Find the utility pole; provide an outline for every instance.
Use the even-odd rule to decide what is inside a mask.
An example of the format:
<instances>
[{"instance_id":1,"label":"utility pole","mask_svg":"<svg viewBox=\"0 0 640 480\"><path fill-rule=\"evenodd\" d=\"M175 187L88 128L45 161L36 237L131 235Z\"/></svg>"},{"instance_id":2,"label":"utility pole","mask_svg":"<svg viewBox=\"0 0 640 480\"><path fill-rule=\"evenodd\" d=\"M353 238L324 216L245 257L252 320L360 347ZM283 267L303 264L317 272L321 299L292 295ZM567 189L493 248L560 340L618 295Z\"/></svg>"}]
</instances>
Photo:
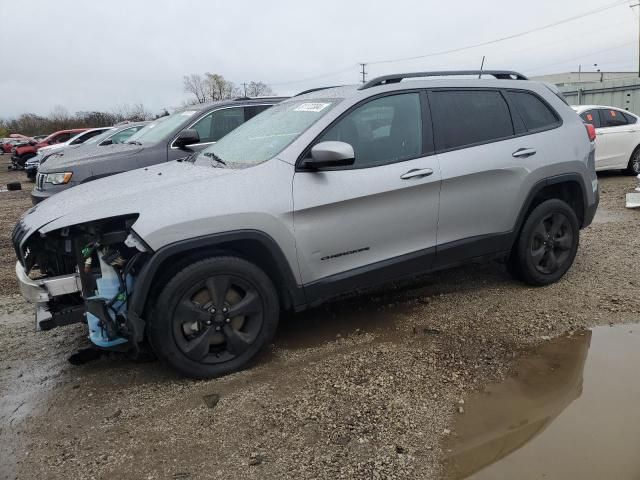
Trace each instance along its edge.
<instances>
[{"instance_id":1,"label":"utility pole","mask_svg":"<svg viewBox=\"0 0 640 480\"><path fill-rule=\"evenodd\" d=\"M485 56L483 56L480 68L480 72L478 78L479 79L481 79L481 77L485 61Z\"/></svg>"},{"instance_id":2,"label":"utility pole","mask_svg":"<svg viewBox=\"0 0 640 480\"><path fill-rule=\"evenodd\" d=\"M246 88L246 84L247 86L246 82L243 82L242 85L243 85L244 93L244 97L247 97Z\"/></svg>"},{"instance_id":3,"label":"utility pole","mask_svg":"<svg viewBox=\"0 0 640 480\"><path fill-rule=\"evenodd\" d=\"M640 13L639 11L638 18L638 46L639 50L638 67L638 75L640 78ZM632 5L630 5L630 8L634 8L640 6L640 3Z\"/></svg>"},{"instance_id":4,"label":"utility pole","mask_svg":"<svg viewBox=\"0 0 640 480\"><path fill-rule=\"evenodd\" d=\"M361 69L362 81L363 85L366 81L366 76L367 72L365 71L366 63L360 63Z\"/></svg>"}]
</instances>

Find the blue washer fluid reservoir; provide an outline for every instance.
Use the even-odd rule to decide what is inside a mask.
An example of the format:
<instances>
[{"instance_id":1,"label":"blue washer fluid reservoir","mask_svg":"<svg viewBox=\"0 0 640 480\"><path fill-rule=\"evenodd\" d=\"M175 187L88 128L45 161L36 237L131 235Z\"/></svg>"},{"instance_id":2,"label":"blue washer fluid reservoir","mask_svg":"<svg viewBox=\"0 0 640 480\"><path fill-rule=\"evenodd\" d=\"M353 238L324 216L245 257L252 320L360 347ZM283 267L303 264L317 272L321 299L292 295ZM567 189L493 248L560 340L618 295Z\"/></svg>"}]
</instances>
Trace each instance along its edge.
<instances>
[{"instance_id":1,"label":"blue washer fluid reservoir","mask_svg":"<svg viewBox=\"0 0 640 480\"><path fill-rule=\"evenodd\" d=\"M90 299L103 300L108 303L119 293L120 285L118 278L118 273L109 265L105 263L99 254L102 277L96 280L97 287L95 296ZM104 348L113 347L127 342L127 338L119 337L109 339L107 332L100 319L87 311L87 321L89 329L89 339L97 346ZM122 300L118 300L111 307L118 313L124 308L126 303ZM129 275L126 280L127 288L130 291L133 285L133 278ZM114 320L116 314L109 308L109 314Z\"/></svg>"}]
</instances>

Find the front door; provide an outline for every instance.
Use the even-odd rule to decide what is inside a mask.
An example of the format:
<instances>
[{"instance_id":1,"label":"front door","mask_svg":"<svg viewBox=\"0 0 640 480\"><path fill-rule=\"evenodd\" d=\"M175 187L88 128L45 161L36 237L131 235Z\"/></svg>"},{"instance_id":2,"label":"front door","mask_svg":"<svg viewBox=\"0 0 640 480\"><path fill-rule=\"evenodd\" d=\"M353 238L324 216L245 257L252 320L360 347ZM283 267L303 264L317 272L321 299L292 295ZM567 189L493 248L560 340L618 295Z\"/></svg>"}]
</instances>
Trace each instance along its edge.
<instances>
[{"instance_id":1,"label":"front door","mask_svg":"<svg viewBox=\"0 0 640 480\"><path fill-rule=\"evenodd\" d=\"M354 279L350 287L355 288L375 283L375 273L381 267L389 267L389 275L402 276L409 262L418 270L430 267L436 242L440 180L440 170L437 159L432 153L430 136L423 132L426 96L418 91L378 97L359 105L338 119L315 143L331 140L346 142L354 148L355 161L353 166L321 171L299 171L295 173L293 187L295 236L303 284L311 284L339 274L341 280Z\"/></svg>"}]
</instances>

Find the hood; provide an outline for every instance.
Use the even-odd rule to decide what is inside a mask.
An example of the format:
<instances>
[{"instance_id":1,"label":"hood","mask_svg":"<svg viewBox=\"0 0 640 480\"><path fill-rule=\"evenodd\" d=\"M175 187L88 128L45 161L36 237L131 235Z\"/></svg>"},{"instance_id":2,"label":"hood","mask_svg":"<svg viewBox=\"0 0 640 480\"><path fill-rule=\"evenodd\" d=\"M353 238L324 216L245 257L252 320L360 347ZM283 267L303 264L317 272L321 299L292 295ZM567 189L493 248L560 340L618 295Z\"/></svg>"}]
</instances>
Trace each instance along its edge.
<instances>
[{"instance_id":1,"label":"hood","mask_svg":"<svg viewBox=\"0 0 640 480\"><path fill-rule=\"evenodd\" d=\"M88 165L120 157L127 157L139 153L144 147L139 145L129 144L113 144L115 145L100 146L94 145L78 146L78 148L66 149L60 152L56 152L48 158L46 162L41 168L43 173L50 173L65 168L70 168L79 164Z\"/></svg>"},{"instance_id":2,"label":"hood","mask_svg":"<svg viewBox=\"0 0 640 480\"><path fill-rule=\"evenodd\" d=\"M239 174L242 170L216 168L209 166L197 166L188 162L179 162L175 161L107 177L80 185L61 192L47 199L28 210L21 219L29 234L38 229L43 233L78 224L100 219L130 214L142 214L158 201L159 197L168 196L178 190L186 192L182 197L194 188L199 188L204 184L208 188L216 188L216 177Z\"/></svg>"}]
</instances>

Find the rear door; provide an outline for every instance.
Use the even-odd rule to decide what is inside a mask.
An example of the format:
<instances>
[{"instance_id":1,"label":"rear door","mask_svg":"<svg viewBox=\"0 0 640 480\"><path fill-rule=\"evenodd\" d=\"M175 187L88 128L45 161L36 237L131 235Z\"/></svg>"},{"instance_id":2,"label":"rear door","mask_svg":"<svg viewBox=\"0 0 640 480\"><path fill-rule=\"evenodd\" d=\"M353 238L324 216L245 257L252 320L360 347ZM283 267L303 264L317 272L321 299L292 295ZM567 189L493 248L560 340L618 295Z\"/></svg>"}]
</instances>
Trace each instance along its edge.
<instances>
[{"instance_id":1,"label":"rear door","mask_svg":"<svg viewBox=\"0 0 640 480\"><path fill-rule=\"evenodd\" d=\"M531 171L545 163L544 138L545 132L560 125L560 119L540 97L528 91L487 89L439 89L429 91L429 100L433 116L435 146L442 174L438 231L437 265L443 266L474 257L499 252L510 247L510 239L522 202L524 181Z\"/></svg>"},{"instance_id":2,"label":"rear door","mask_svg":"<svg viewBox=\"0 0 640 480\"><path fill-rule=\"evenodd\" d=\"M303 283L319 285L320 291L314 294L322 296L322 279L334 276L327 284L335 285L337 273L347 289L363 287L376 282L381 268L392 266L392 271L385 272L385 280L406 274L407 269L424 270L431 267L435 250L440 184L440 170L433 150L425 92L412 91L385 95L366 100L336 120L313 144L331 140L349 143L354 149L356 162L352 166L316 171L296 171L293 184L295 237Z\"/></svg>"},{"instance_id":3,"label":"rear door","mask_svg":"<svg viewBox=\"0 0 640 480\"><path fill-rule=\"evenodd\" d=\"M614 169L619 168L626 168L632 152L636 145L634 128L630 127L627 118L622 111L610 108L599 109L601 126L596 135L605 138L606 146L601 161L601 167Z\"/></svg>"}]
</instances>

